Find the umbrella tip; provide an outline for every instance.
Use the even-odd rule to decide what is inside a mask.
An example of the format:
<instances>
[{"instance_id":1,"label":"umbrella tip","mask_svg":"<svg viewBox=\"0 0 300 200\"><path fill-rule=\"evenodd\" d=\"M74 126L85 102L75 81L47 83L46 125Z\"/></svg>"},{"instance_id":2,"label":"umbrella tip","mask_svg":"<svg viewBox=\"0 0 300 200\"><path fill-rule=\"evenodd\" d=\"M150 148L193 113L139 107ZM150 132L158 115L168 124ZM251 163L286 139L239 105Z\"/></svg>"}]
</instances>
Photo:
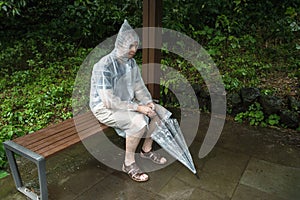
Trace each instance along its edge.
<instances>
[{"instance_id":1,"label":"umbrella tip","mask_svg":"<svg viewBox=\"0 0 300 200\"><path fill-rule=\"evenodd\" d=\"M200 179L200 178L197 172L196 171L195 176L198 178L196 179Z\"/></svg>"}]
</instances>

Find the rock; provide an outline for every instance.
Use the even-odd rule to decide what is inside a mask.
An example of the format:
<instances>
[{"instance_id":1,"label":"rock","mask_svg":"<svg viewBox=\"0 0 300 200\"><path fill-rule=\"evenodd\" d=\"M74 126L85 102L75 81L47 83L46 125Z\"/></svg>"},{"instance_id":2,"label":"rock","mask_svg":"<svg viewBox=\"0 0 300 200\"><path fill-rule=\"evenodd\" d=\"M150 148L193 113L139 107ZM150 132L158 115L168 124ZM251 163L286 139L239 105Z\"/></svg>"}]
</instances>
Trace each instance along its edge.
<instances>
[{"instance_id":1,"label":"rock","mask_svg":"<svg viewBox=\"0 0 300 200\"><path fill-rule=\"evenodd\" d=\"M239 94L237 93L232 93L228 95L228 101L233 107L236 106L240 105L242 102L242 100Z\"/></svg>"},{"instance_id":2,"label":"rock","mask_svg":"<svg viewBox=\"0 0 300 200\"><path fill-rule=\"evenodd\" d=\"M196 95L198 95L202 90L202 86L199 84L194 83L193 85L192 83L192 87Z\"/></svg>"},{"instance_id":3,"label":"rock","mask_svg":"<svg viewBox=\"0 0 300 200\"><path fill-rule=\"evenodd\" d=\"M258 88L255 88L251 87L249 88L242 88L240 92L241 93L241 97L243 102L243 105L247 107L251 105L251 104L255 102L260 95L260 92Z\"/></svg>"},{"instance_id":4,"label":"rock","mask_svg":"<svg viewBox=\"0 0 300 200\"><path fill-rule=\"evenodd\" d=\"M289 96L288 99L288 105L289 109L293 111L298 111L299 113L300 109L300 101L298 101L295 97L291 96Z\"/></svg>"},{"instance_id":5,"label":"rock","mask_svg":"<svg viewBox=\"0 0 300 200\"><path fill-rule=\"evenodd\" d=\"M262 95L264 96L260 96L259 101L263 109L264 113L268 115L275 114L279 113L282 108L283 102L279 97L267 95Z\"/></svg>"},{"instance_id":6,"label":"rock","mask_svg":"<svg viewBox=\"0 0 300 200\"><path fill-rule=\"evenodd\" d=\"M299 127L299 114L296 112L288 110L284 110L280 115L280 121L289 128L291 128L295 129Z\"/></svg>"},{"instance_id":7,"label":"rock","mask_svg":"<svg viewBox=\"0 0 300 200\"><path fill-rule=\"evenodd\" d=\"M201 88L198 88L196 95L198 100L199 106L200 108L204 109L208 109L210 112L211 108L211 103L210 96L209 92Z\"/></svg>"},{"instance_id":8,"label":"rock","mask_svg":"<svg viewBox=\"0 0 300 200\"><path fill-rule=\"evenodd\" d=\"M246 110L242 105L242 101L241 96L237 93L231 93L227 95L227 99L229 108L231 108L231 114L235 116L237 114L241 112L245 112Z\"/></svg>"}]
</instances>

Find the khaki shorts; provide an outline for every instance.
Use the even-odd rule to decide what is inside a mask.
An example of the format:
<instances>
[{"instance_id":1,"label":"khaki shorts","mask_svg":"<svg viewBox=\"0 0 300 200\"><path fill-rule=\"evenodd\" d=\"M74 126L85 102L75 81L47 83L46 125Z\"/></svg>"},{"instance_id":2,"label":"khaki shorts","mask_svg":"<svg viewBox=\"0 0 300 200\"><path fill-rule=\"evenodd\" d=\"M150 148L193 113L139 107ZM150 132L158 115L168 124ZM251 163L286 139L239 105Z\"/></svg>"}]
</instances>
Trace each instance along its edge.
<instances>
[{"instance_id":1,"label":"khaki shorts","mask_svg":"<svg viewBox=\"0 0 300 200\"><path fill-rule=\"evenodd\" d=\"M93 112L96 118L102 123L106 125L116 129L116 131L119 135L123 137L130 136L138 132L146 126L147 126L149 122L149 118L143 114L140 113L135 111L122 110L118 110L108 109L103 106L98 106L98 108L94 111Z\"/></svg>"}]
</instances>

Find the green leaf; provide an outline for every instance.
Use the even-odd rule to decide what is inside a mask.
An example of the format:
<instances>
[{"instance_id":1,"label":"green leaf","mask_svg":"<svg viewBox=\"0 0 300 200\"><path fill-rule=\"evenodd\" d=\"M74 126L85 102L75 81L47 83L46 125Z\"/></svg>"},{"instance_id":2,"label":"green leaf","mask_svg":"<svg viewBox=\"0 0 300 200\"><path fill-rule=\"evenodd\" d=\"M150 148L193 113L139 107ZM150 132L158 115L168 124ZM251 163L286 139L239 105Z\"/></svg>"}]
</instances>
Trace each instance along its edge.
<instances>
[{"instance_id":1,"label":"green leaf","mask_svg":"<svg viewBox=\"0 0 300 200\"><path fill-rule=\"evenodd\" d=\"M0 171L0 179L1 179L9 175L10 174L5 171L1 170Z\"/></svg>"},{"instance_id":2,"label":"green leaf","mask_svg":"<svg viewBox=\"0 0 300 200\"><path fill-rule=\"evenodd\" d=\"M7 12L7 6L5 5L1 7L3 8L2 9Z\"/></svg>"}]
</instances>

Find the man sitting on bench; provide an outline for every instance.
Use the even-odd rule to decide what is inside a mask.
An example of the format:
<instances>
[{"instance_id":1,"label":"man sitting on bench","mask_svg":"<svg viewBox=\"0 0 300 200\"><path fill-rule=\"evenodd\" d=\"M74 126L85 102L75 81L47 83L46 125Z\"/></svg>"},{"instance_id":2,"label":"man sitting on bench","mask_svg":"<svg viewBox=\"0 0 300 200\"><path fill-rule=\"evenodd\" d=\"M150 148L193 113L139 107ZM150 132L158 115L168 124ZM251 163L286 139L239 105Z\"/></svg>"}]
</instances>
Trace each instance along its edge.
<instances>
[{"instance_id":1,"label":"man sitting on bench","mask_svg":"<svg viewBox=\"0 0 300 200\"><path fill-rule=\"evenodd\" d=\"M119 135L125 138L126 145L125 150L125 158L122 169L133 181L143 182L149 179L148 174L140 170L135 161L135 152L141 138L146 134L146 137L140 153L140 157L149 159L158 164L165 164L168 160L152 150L152 146L153 140L149 137L155 128L155 123L160 121L154 110L161 109L166 109L161 106L153 103L152 98L143 81L134 57L139 44L139 38L137 34L125 20L117 36L115 43L115 47L112 52L100 59L94 66L91 79L90 104L91 111L100 122L106 125L114 128Z\"/></svg>"}]
</instances>

